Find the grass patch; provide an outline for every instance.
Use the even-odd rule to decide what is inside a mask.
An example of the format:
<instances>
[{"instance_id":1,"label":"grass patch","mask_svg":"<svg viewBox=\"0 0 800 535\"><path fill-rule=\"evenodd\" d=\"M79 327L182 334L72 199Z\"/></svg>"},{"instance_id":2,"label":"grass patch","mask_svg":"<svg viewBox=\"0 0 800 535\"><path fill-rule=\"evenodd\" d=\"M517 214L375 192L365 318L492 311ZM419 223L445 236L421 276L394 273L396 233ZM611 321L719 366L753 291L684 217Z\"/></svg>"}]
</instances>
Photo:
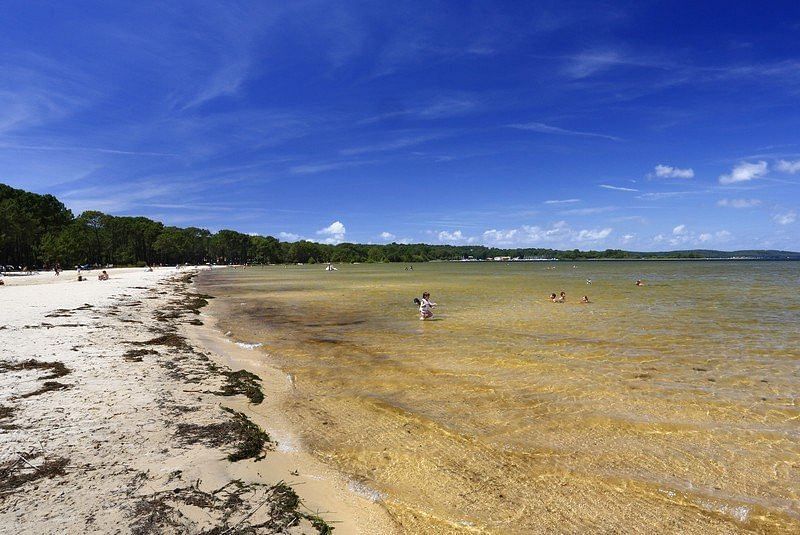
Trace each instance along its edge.
<instances>
[{"instance_id":1,"label":"grass patch","mask_svg":"<svg viewBox=\"0 0 800 535\"><path fill-rule=\"evenodd\" d=\"M65 469L69 461L67 458L56 458L46 462L34 469L24 463L19 458L12 461L8 461L0 465L0 500L7 494L15 490L25 484L43 478L49 478L57 476L62 476L66 474Z\"/></svg>"},{"instance_id":2,"label":"grass patch","mask_svg":"<svg viewBox=\"0 0 800 535\"><path fill-rule=\"evenodd\" d=\"M254 404L259 404L263 402L264 396L260 383L261 379L257 375L245 370L227 371L221 373L226 377L226 382L223 386L221 391L217 392L218 395L231 396L240 394L245 396Z\"/></svg>"},{"instance_id":3,"label":"grass patch","mask_svg":"<svg viewBox=\"0 0 800 535\"><path fill-rule=\"evenodd\" d=\"M269 435L252 422L244 414L222 406L224 411L233 416L225 422L202 425L198 424L179 424L176 433L182 444L196 444L200 443L210 447L230 447L234 450L227 457L229 461L234 462L251 458L259 460L265 457L265 449L271 448L272 444Z\"/></svg>"},{"instance_id":4,"label":"grass patch","mask_svg":"<svg viewBox=\"0 0 800 535\"><path fill-rule=\"evenodd\" d=\"M6 361L0 362L0 373L11 371L36 370L50 370L49 374L40 378L43 380L60 378L72 372L62 362L46 362L33 359L19 362L8 362Z\"/></svg>"}]
</instances>

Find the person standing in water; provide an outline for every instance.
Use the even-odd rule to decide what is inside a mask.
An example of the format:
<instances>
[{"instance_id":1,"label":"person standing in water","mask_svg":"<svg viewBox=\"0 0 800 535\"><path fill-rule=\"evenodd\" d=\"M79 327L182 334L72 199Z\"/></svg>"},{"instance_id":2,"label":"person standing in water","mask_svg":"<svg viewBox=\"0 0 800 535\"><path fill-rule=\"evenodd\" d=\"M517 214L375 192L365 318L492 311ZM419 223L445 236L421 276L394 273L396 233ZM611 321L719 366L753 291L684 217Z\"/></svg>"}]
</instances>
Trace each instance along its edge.
<instances>
[{"instance_id":1,"label":"person standing in water","mask_svg":"<svg viewBox=\"0 0 800 535\"><path fill-rule=\"evenodd\" d=\"M436 306L436 304L430 300L430 292L424 292L421 300L416 298L414 300L415 304L419 305L420 320L424 320L429 319L433 317L432 308Z\"/></svg>"}]
</instances>

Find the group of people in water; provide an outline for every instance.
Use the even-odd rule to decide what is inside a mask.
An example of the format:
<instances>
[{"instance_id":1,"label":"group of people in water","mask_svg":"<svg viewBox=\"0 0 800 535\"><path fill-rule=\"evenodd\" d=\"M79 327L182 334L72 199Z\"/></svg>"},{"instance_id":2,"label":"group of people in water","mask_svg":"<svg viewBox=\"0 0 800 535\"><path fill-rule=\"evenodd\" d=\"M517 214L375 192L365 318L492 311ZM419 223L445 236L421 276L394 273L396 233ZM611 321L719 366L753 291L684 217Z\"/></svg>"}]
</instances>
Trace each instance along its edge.
<instances>
[{"instance_id":1,"label":"group of people in water","mask_svg":"<svg viewBox=\"0 0 800 535\"><path fill-rule=\"evenodd\" d=\"M419 307L420 320L427 320L433 318L433 313L432 309L437 305L431 300L429 292L424 292L421 299L419 298L414 298L413 302ZM554 303L566 303L566 292L562 290L560 294L550 293L549 300ZM587 295L583 295L578 303L584 304L588 304L592 303ZM644 286L644 280L638 279L635 284L637 286ZM590 284L589 279L586 284Z\"/></svg>"},{"instance_id":2,"label":"group of people in water","mask_svg":"<svg viewBox=\"0 0 800 535\"><path fill-rule=\"evenodd\" d=\"M566 303L566 295L565 291L561 291L559 295L555 293L551 293L549 298L551 302L556 303ZM581 298L580 303L585 304L591 303L591 302L586 294Z\"/></svg>"}]
</instances>

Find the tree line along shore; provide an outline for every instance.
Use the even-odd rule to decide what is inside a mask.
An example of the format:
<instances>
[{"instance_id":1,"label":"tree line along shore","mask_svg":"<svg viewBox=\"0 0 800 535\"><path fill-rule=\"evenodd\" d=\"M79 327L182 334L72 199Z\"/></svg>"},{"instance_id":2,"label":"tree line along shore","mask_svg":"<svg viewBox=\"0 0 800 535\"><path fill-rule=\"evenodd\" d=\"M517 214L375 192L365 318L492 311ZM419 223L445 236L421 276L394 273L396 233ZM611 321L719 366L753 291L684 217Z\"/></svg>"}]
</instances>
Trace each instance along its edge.
<instances>
[{"instance_id":1,"label":"tree line along shore","mask_svg":"<svg viewBox=\"0 0 800 535\"><path fill-rule=\"evenodd\" d=\"M800 254L781 251L681 251L646 253L609 249L602 251L560 250L544 248L498 248L479 245L379 244L342 243L333 245L308 241L285 242L271 236L250 235L233 230L223 229L215 233L203 228L169 226L145 217L113 216L97 211L85 211L77 216L53 195L42 195L0 184L0 266L30 267L51 267L57 264L66 267L89 264L101 265L190 264L212 263L261 264L329 262L340 263L367 262L417 262L471 259L484 260L500 257L575 260L602 259L711 258L763 258L800 259Z\"/></svg>"}]
</instances>

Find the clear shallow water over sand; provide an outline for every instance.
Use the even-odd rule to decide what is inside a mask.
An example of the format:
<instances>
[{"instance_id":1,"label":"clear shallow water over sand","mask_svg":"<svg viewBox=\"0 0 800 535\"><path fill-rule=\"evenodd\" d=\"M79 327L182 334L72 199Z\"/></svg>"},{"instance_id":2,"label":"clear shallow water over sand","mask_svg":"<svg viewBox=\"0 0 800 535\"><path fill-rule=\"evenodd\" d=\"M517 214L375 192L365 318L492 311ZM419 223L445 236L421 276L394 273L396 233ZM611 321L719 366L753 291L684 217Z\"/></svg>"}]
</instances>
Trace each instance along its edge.
<instances>
[{"instance_id":1,"label":"clear shallow water over sand","mask_svg":"<svg viewBox=\"0 0 800 535\"><path fill-rule=\"evenodd\" d=\"M800 518L800 262L675 262L561 263L465 263L417 264L410 273L401 265L344 265L331 274L319 266L280 266L204 273L200 287L215 296L222 327L240 341L264 344L255 350L294 378L297 395L285 401L287 411L310 450L383 495L387 508L408 531L433 533L475 528L501 533L583 532L592 530L652 533L656 530L704 533L745 531L798 532ZM411 299L427 289L438 304L435 321L421 322ZM566 290L567 304L550 304L548 294ZM633 285L637 277L647 280L644 288ZM587 293L593 304L577 303Z\"/></svg>"}]
</instances>

